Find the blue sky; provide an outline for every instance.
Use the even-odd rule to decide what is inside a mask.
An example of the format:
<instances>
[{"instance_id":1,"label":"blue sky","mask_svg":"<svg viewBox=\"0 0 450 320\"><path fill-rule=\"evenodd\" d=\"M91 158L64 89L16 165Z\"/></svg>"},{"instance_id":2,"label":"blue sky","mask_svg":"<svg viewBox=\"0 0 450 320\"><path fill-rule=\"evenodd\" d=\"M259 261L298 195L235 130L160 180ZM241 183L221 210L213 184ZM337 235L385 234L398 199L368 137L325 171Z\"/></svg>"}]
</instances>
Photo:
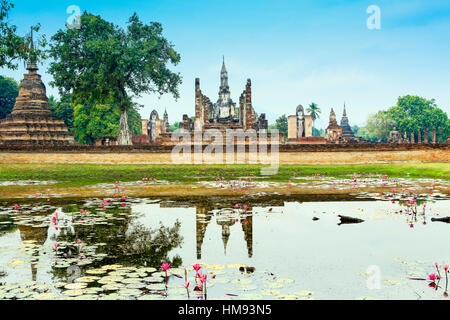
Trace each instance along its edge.
<instances>
[{"instance_id":1,"label":"blue sky","mask_svg":"<svg viewBox=\"0 0 450 320\"><path fill-rule=\"evenodd\" d=\"M449 114L450 106L450 0L368 1L342 0L327 1L323 0L268 0L226 1L205 0L89 1L74 0L64 1L40 1L16 0L9 20L18 26L20 33L27 33L30 25L40 22L42 26L41 32L50 37L59 29L64 28L69 14L65 13L68 6L74 5L122 26L135 11L144 22L157 21L163 25L165 35L175 46L181 57L181 63L171 69L181 73L183 80L178 101L169 96L144 95L135 100L145 106L139 112L147 119L154 108L162 115L167 107L170 122L180 121L183 114L194 115L194 78L199 77L202 90L213 101L217 101L222 58L224 54L229 76L229 82L233 100L237 103L247 78L252 79L253 103L256 112L266 114L271 124L281 114L294 114L297 105L301 104L305 107L315 101L322 110L322 117L316 122L316 127L326 127L331 106L341 118L344 101L351 124L363 125L369 114L393 106L400 95L412 94L436 99L437 105ZM369 5L377 5L381 11L381 30L369 30L365 24L370 15L366 11ZM46 73L48 62L39 68L49 93L57 96L57 89L49 86L52 77ZM0 73L20 80L25 71L22 65L17 71L1 69Z\"/></svg>"}]
</instances>

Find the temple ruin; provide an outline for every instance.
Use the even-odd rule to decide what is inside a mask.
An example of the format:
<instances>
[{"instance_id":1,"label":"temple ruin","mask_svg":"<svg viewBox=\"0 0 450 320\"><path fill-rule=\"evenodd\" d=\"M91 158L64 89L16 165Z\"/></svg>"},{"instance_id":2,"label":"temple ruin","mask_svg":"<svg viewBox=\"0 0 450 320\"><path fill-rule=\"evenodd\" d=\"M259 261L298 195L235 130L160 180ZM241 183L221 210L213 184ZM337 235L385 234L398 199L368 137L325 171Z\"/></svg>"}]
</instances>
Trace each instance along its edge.
<instances>
[{"instance_id":1,"label":"temple ruin","mask_svg":"<svg viewBox=\"0 0 450 320\"><path fill-rule=\"evenodd\" d=\"M5 119L0 120L0 144L45 145L57 145L74 144L75 142L64 121L56 118L49 107L48 100L46 93L46 88L40 76L37 72L38 68L35 62L31 61L27 65L28 74L25 74L20 86L19 93L12 111Z\"/></svg>"},{"instance_id":2,"label":"temple ruin","mask_svg":"<svg viewBox=\"0 0 450 320\"><path fill-rule=\"evenodd\" d=\"M302 105L298 105L296 109L296 114L294 115L288 116L288 135L286 143L291 144L325 144L326 140L322 137L315 137L312 132L313 124L312 115L306 115L304 109Z\"/></svg>"},{"instance_id":3,"label":"temple ruin","mask_svg":"<svg viewBox=\"0 0 450 320\"><path fill-rule=\"evenodd\" d=\"M195 78L195 119L193 122L187 115L183 115L183 121L179 128L189 131L199 130L204 131L210 129L217 129L224 133L228 129L241 129L246 130L253 129L257 131L263 130L267 130L268 124L264 113L258 116L253 107L252 103L251 80L247 80L246 86L239 99L239 107L236 107L236 103L231 98L230 89L228 83L228 73L225 65L225 61L223 60L220 76L219 96L216 103L212 103L210 99L201 92L200 85L200 78Z\"/></svg>"}]
</instances>

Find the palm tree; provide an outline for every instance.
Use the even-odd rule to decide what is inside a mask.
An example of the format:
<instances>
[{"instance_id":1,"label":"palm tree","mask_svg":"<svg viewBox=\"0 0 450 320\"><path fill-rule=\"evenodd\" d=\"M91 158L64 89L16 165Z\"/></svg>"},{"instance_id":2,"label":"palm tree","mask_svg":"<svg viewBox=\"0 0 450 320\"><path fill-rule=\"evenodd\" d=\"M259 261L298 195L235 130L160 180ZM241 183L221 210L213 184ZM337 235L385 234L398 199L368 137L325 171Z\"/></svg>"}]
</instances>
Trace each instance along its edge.
<instances>
[{"instance_id":1,"label":"palm tree","mask_svg":"<svg viewBox=\"0 0 450 320\"><path fill-rule=\"evenodd\" d=\"M309 106L306 111L310 114L313 121L313 126L316 119L320 118L320 115L321 111L317 104L313 102L309 105Z\"/></svg>"}]
</instances>

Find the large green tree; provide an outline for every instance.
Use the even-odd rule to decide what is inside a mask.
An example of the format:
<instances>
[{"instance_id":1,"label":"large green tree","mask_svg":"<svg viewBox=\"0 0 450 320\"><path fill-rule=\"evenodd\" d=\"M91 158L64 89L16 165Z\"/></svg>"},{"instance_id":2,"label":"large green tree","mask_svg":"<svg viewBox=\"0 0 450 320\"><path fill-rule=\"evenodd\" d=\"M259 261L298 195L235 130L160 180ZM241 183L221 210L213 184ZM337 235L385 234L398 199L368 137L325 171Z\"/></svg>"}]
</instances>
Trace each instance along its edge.
<instances>
[{"instance_id":1,"label":"large green tree","mask_svg":"<svg viewBox=\"0 0 450 320\"><path fill-rule=\"evenodd\" d=\"M180 60L180 56L174 49L172 44L163 37L161 24L154 22L143 24L135 13L129 20L127 28L123 29L97 16L84 12L80 19L80 29L59 30L52 38L50 54L54 59L49 69L54 78L53 85L59 88L61 94L71 93L75 103L85 105L102 105L107 101L111 101L120 108L120 121L118 138L119 144L127 145L131 144L131 133L128 127L128 113L133 107L132 97L147 93L156 93L160 95L170 92L175 98L179 97L178 87L181 82L181 76L168 68L169 63L176 65Z\"/></svg>"},{"instance_id":2,"label":"large green tree","mask_svg":"<svg viewBox=\"0 0 450 320\"><path fill-rule=\"evenodd\" d=\"M31 43L32 38L31 33L27 36L21 36L17 34L17 27L9 22L9 14L11 9L14 8L14 4L10 1L6 0L0 0L0 67L5 67L11 69L17 69L18 65L16 60L22 60L27 61L30 59L37 62L46 58L45 50L46 42L45 36L42 36L37 39L39 46L32 46ZM39 24L31 27L31 31L39 32L40 26Z\"/></svg>"},{"instance_id":3,"label":"large green tree","mask_svg":"<svg viewBox=\"0 0 450 320\"><path fill-rule=\"evenodd\" d=\"M11 78L6 78L0 75L0 119L4 118L11 113L12 110L19 92L19 84L15 80Z\"/></svg>"},{"instance_id":4,"label":"large green tree","mask_svg":"<svg viewBox=\"0 0 450 320\"><path fill-rule=\"evenodd\" d=\"M78 104L73 108L73 126L71 130L77 142L81 144L93 144L95 140L101 137L108 136L116 137L119 130L120 112L120 108L111 104L98 105L90 106ZM130 130L136 135L141 133L141 118L138 112L134 109L129 109L129 120L128 125Z\"/></svg>"},{"instance_id":5,"label":"large green tree","mask_svg":"<svg viewBox=\"0 0 450 320\"><path fill-rule=\"evenodd\" d=\"M396 105L388 109L388 114L395 122L398 128L409 133L413 133L417 135L420 131L422 138L426 132L428 132L428 138L431 139L432 130L436 129L437 140L441 142L445 141L450 133L450 126L447 114L437 106L434 99L429 100L419 96L405 95L407 96L399 97Z\"/></svg>"}]
</instances>

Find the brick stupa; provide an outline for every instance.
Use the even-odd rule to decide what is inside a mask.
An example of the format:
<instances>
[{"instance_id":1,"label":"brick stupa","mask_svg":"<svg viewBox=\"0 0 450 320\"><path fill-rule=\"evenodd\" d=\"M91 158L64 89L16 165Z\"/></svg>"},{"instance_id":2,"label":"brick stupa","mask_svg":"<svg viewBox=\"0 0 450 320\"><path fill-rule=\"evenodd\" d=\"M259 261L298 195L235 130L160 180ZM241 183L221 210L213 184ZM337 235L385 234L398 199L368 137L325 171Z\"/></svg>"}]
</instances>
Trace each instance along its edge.
<instances>
[{"instance_id":1,"label":"brick stupa","mask_svg":"<svg viewBox=\"0 0 450 320\"><path fill-rule=\"evenodd\" d=\"M36 63L30 61L27 66L28 74L25 74L20 86L19 93L12 111L6 118L0 121L0 144L43 145L59 145L74 144L74 138L69 132L67 127L64 121L56 118L49 107L48 100L46 93L46 88L41 79L41 75L37 74L38 69Z\"/></svg>"}]
</instances>

